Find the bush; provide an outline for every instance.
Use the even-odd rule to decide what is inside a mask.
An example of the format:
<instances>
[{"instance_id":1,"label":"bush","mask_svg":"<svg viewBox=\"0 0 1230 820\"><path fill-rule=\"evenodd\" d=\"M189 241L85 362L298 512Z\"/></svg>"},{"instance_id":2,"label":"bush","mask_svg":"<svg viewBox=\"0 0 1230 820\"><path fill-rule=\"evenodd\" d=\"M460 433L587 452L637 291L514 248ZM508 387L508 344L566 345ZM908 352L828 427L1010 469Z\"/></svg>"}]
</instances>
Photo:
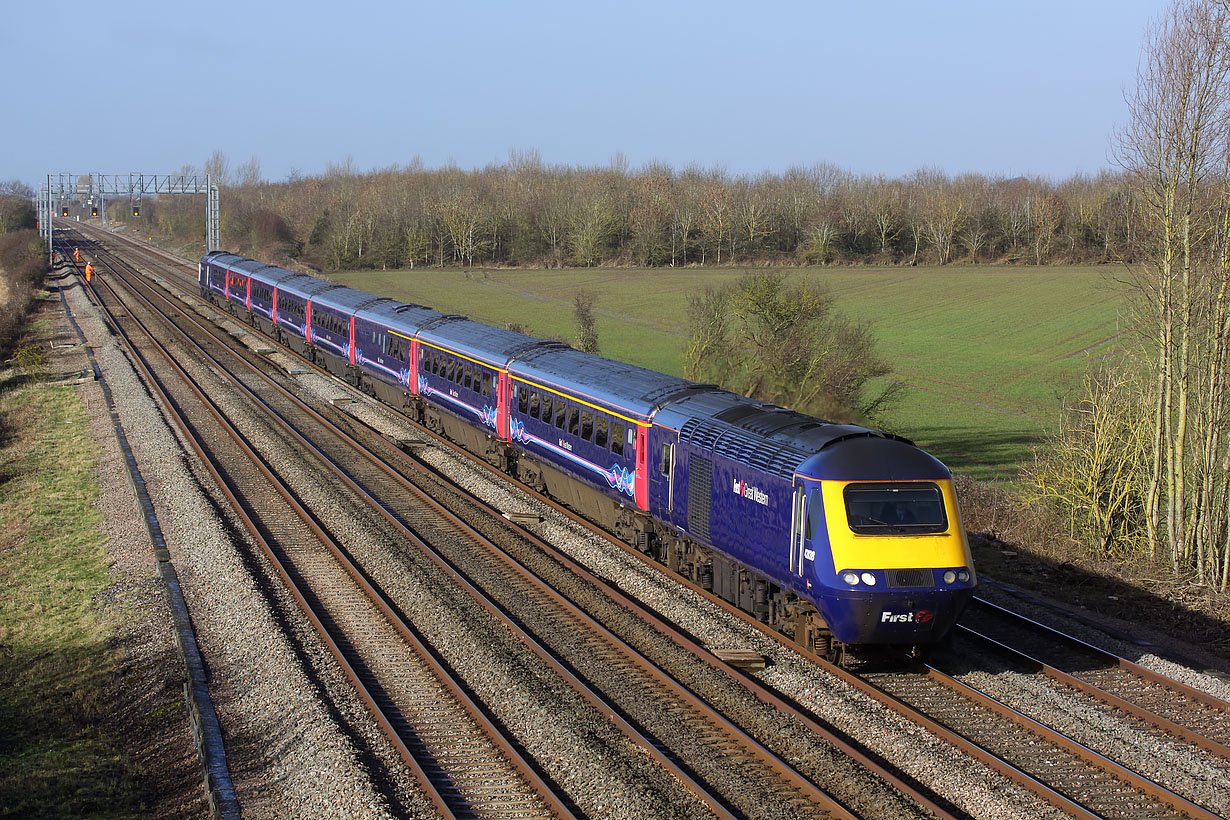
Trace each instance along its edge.
<instances>
[{"instance_id":1,"label":"bush","mask_svg":"<svg viewBox=\"0 0 1230 820\"><path fill-rule=\"evenodd\" d=\"M0 236L0 358L7 359L12 345L17 338L29 312L33 299L33 292L49 269L46 260L45 246L35 230L18 230Z\"/></svg>"}]
</instances>

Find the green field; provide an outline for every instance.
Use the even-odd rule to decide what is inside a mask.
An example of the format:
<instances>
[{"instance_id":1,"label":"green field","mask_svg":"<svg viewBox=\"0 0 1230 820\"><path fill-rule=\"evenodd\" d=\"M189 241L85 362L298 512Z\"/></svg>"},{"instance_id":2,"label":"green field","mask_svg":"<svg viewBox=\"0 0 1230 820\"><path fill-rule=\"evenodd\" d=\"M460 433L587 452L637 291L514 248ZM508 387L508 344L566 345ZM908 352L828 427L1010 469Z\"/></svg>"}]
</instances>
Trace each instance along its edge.
<instances>
[{"instance_id":1,"label":"green field","mask_svg":"<svg viewBox=\"0 0 1230 820\"><path fill-rule=\"evenodd\" d=\"M889 377L908 387L882 426L911 438L941 457L952 469L982 479L1009 478L1031 455L1031 447L1058 416L1059 395L1076 387L1090 358L1105 356L1132 337L1123 318L1125 269L1112 266L950 266L905 268L811 268L790 270L790 275L819 281L838 297L838 309L856 320L870 322L882 353L895 369ZM572 298L579 289L597 293L598 331L603 355L670 373L680 373L689 295L709 285L720 285L742 276L744 270L598 269L469 271L420 269L409 271L344 273L331 277L353 287L500 325L515 320L537 335L575 338Z\"/></svg>"}]
</instances>

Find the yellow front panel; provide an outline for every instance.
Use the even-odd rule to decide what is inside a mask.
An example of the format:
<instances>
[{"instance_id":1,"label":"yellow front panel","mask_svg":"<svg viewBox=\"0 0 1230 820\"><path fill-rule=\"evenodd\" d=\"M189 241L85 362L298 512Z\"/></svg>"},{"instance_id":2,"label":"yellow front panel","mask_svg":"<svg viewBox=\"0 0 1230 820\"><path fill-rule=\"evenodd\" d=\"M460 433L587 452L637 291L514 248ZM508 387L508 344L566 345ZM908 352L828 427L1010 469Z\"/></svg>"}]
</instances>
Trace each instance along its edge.
<instances>
[{"instance_id":1,"label":"yellow front panel","mask_svg":"<svg viewBox=\"0 0 1230 820\"><path fill-rule=\"evenodd\" d=\"M965 533L950 480L919 482L938 485L941 490L949 526L947 532L921 535L860 535L853 532L848 525L843 492L846 486L852 483L862 484L875 483L863 481L855 482L821 481L828 532L835 571L851 568L861 569L924 568L971 566L972 562ZM906 482L885 482L898 485Z\"/></svg>"}]
</instances>

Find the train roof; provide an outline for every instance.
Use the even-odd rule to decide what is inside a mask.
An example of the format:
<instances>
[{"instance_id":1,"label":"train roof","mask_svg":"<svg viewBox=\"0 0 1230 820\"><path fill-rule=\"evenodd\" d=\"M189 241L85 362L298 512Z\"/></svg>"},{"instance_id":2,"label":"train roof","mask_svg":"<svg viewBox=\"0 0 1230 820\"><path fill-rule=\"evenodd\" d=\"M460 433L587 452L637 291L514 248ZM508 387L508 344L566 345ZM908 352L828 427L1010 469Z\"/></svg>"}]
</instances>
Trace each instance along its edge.
<instances>
[{"instance_id":1,"label":"train roof","mask_svg":"<svg viewBox=\"0 0 1230 820\"><path fill-rule=\"evenodd\" d=\"M935 457L904 439L888 436L854 435L835 439L826 447L810 457L797 469L800 473L820 480L867 481L947 480L953 477L947 467Z\"/></svg>"},{"instance_id":2,"label":"train roof","mask_svg":"<svg viewBox=\"0 0 1230 820\"><path fill-rule=\"evenodd\" d=\"M615 361L567 347L557 345L531 351L521 356L509 366L509 372L516 377L571 394L588 398L599 404L623 409L633 415L647 420L669 399L691 391L711 389L711 387L637 366Z\"/></svg>"},{"instance_id":3,"label":"train roof","mask_svg":"<svg viewBox=\"0 0 1230 820\"><path fill-rule=\"evenodd\" d=\"M278 287L279 292L295 296L303 300L310 299L327 290L345 287L340 285L313 277L305 274L305 275L289 278L280 283Z\"/></svg>"},{"instance_id":4,"label":"train roof","mask_svg":"<svg viewBox=\"0 0 1230 820\"><path fill-rule=\"evenodd\" d=\"M422 327L418 332L419 341L461 353L468 357L501 369L506 368L509 360L537 347L557 344L517 332L480 323L463 316L448 315L442 317L438 322Z\"/></svg>"},{"instance_id":5,"label":"train roof","mask_svg":"<svg viewBox=\"0 0 1230 820\"><path fill-rule=\"evenodd\" d=\"M714 390L681 397L664 408L655 419L655 423L679 431L680 440L747 463L784 478L790 478L817 454L841 441L858 438L880 440L891 439L906 447L916 450L911 443L866 427L829 422L771 404L724 391Z\"/></svg>"},{"instance_id":6,"label":"train roof","mask_svg":"<svg viewBox=\"0 0 1230 820\"><path fill-rule=\"evenodd\" d=\"M340 285L335 286L311 295L312 305L320 305L347 314L352 314L359 308L371 305L381 300L390 301L383 297L379 297L364 291Z\"/></svg>"},{"instance_id":7,"label":"train roof","mask_svg":"<svg viewBox=\"0 0 1230 820\"><path fill-rule=\"evenodd\" d=\"M381 301L360 307L354 312L357 319L368 321L383 325L410 337L423 326L444 318L445 314L421 305L402 303L391 300L381 300Z\"/></svg>"},{"instance_id":8,"label":"train roof","mask_svg":"<svg viewBox=\"0 0 1230 820\"><path fill-rule=\"evenodd\" d=\"M263 263L256 260L245 259L238 262L225 264L231 270L243 273L264 283L272 285L278 285L282 282L292 278L306 275L276 266Z\"/></svg>"}]
</instances>

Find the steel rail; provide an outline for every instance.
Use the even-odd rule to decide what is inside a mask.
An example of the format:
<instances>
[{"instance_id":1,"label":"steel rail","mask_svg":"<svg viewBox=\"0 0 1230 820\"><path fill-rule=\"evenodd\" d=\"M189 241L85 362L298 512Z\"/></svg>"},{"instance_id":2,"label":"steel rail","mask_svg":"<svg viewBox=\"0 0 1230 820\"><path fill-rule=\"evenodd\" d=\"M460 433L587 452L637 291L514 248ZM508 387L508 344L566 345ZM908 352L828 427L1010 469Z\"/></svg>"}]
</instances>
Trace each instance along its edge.
<instances>
[{"instance_id":1,"label":"steel rail","mask_svg":"<svg viewBox=\"0 0 1230 820\"><path fill-rule=\"evenodd\" d=\"M554 815L561 818L574 818L572 812L495 727L472 700L374 589L317 522L205 393L201 390L141 321L130 313L129 317L140 326L150 340L238 446L337 559L349 575L365 590L375 605L450 693L529 782L531 787ZM274 549L248 514L242 502L230 488L213 461L199 444L188 424L143 357L116 323L126 347L141 363L140 368L170 411L186 437L290 592L384 733L411 770L435 808L447 817L455 816L454 811L408 746L360 675Z\"/></svg>"},{"instance_id":2,"label":"steel rail","mask_svg":"<svg viewBox=\"0 0 1230 820\"><path fill-rule=\"evenodd\" d=\"M930 665L925 665L927 677L954 692L1023 728L1051 744L1070 753L1137 790L1196 820L1225 820L1221 816L1203 807L1052 728Z\"/></svg>"},{"instance_id":3,"label":"steel rail","mask_svg":"<svg viewBox=\"0 0 1230 820\"><path fill-rule=\"evenodd\" d=\"M1022 651L972 628L959 624L956 626L960 633L1009 658L1035 668L1045 676L1074 689L1113 708L1152 725L1164 732L1230 761L1230 747L1128 700L1116 695L1042 661Z\"/></svg>"},{"instance_id":4,"label":"steel rail","mask_svg":"<svg viewBox=\"0 0 1230 820\"><path fill-rule=\"evenodd\" d=\"M976 596L971 601L971 606L987 608L999 616L1027 624L1030 628L1042 631L1055 639L1093 655L1133 676L1173 691L1208 707L1230 715L1230 703L1186 684L1163 675L1134 662L1042 623Z\"/></svg>"}]
</instances>

